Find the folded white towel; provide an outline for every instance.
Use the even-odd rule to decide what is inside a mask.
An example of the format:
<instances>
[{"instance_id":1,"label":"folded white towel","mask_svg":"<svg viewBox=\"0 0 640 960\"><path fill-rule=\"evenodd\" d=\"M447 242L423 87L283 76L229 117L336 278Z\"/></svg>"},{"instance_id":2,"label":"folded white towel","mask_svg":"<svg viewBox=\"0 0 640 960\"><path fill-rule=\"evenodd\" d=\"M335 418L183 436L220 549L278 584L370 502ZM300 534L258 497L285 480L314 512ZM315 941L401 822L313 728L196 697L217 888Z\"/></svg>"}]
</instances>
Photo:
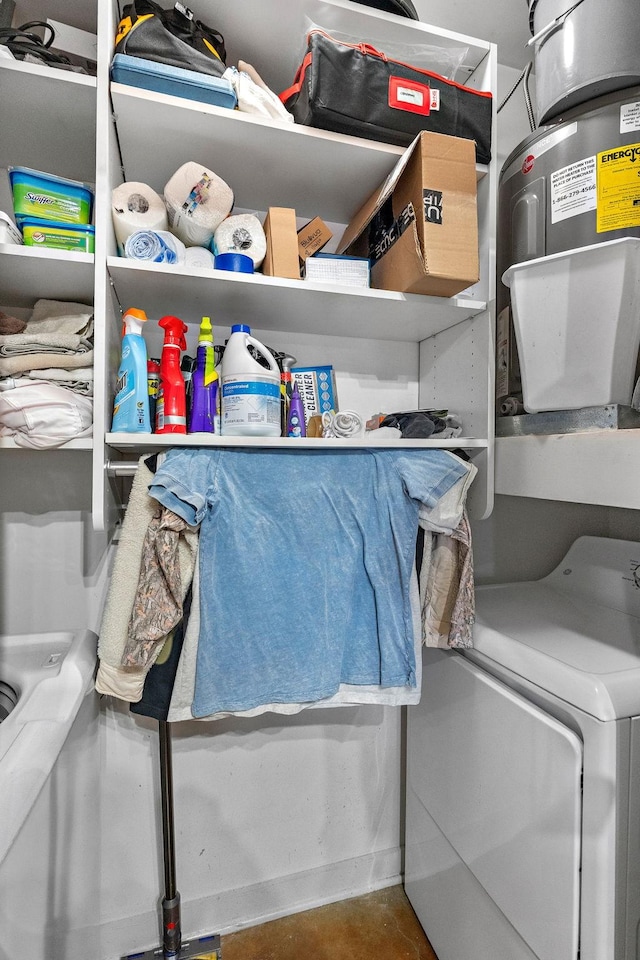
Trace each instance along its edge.
<instances>
[{"instance_id":1,"label":"folded white towel","mask_svg":"<svg viewBox=\"0 0 640 960\"><path fill-rule=\"evenodd\" d=\"M19 380L13 388L0 390L0 435L12 437L19 446L38 448L57 447L73 439L92 436L93 405L91 400L55 384L25 378Z\"/></svg>"}]
</instances>

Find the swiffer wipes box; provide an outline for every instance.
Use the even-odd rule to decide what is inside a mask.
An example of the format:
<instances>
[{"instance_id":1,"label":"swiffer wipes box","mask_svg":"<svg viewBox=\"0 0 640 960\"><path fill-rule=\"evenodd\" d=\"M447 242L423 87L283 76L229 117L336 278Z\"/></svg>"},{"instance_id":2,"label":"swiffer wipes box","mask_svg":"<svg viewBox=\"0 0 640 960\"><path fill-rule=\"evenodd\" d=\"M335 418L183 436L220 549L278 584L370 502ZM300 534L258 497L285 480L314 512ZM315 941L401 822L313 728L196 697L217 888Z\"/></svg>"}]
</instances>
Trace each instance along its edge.
<instances>
[{"instance_id":1,"label":"swiffer wipes box","mask_svg":"<svg viewBox=\"0 0 640 960\"><path fill-rule=\"evenodd\" d=\"M90 185L23 167L11 166L7 168L12 191L14 210L18 224L20 217L32 217L62 223L86 225L91 222L93 201L93 190Z\"/></svg>"}]
</instances>

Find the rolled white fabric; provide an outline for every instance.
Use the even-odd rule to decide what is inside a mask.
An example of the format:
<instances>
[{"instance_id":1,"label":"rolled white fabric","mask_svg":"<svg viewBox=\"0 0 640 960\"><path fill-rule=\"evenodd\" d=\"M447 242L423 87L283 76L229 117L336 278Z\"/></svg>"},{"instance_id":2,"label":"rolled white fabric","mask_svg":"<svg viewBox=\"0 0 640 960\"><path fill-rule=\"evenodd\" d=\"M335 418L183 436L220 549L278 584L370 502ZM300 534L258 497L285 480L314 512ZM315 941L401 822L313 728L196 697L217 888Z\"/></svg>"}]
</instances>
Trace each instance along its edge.
<instances>
[{"instance_id":1,"label":"rolled white fabric","mask_svg":"<svg viewBox=\"0 0 640 960\"><path fill-rule=\"evenodd\" d=\"M197 246L185 248L185 266L192 268L207 269L214 269L214 257L210 250Z\"/></svg>"},{"instance_id":2,"label":"rolled white fabric","mask_svg":"<svg viewBox=\"0 0 640 960\"><path fill-rule=\"evenodd\" d=\"M167 211L162 197L146 184L139 182L125 182L113 190L111 206L113 223L119 254L123 256L125 242L130 235L141 230L168 230L168 222Z\"/></svg>"},{"instance_id":3,"label":"rolled white fabric","mask_svg":"<svg viewBox=\"0 0 640 960\"><path fill-rule=\"evenodd\" d=\"M262 225L257 217L252 214L238 214L226 218L215 230L213 240L214 251L216 255L229 252L237 252L252 258L255 269L259 268L263 261L266 254L266 237Z\"/></svg>"},{"instance_id":4,"label":"rolled white fabric","mask_svg":"<svg viewBox=\"0 0 640 960\"><path fill-rule=\"evenodd\" d=\"M183 243L169 231L138 231L126 239L124 253L127 258L144 261L161 262L172 264L185 264L185 248Z\"/></svg>"},{"instance_id":5,"label":"rolled white fabric","mask_svg":"<svg viewBox=\"0 0 640 960\"><path fill-rule=\"evenodd\" d=\"M193 161L181 165L164 187L164 198L170 230L187 246L208 246L216 228L231 211L234 201L233 191L228 184L209 169Z\"/></svg>"},{"instance_id":6,"label":"rolled white fabric","mask_svg":"<svg viewBox=\"0 0 640 960\"><path fill-rule=\"evenodd\" d=\"M328 412L322 413L323 437L356 438L363 437L365 432L365 426L363 418L355 411Z\"/></svg>"}]
</instances>

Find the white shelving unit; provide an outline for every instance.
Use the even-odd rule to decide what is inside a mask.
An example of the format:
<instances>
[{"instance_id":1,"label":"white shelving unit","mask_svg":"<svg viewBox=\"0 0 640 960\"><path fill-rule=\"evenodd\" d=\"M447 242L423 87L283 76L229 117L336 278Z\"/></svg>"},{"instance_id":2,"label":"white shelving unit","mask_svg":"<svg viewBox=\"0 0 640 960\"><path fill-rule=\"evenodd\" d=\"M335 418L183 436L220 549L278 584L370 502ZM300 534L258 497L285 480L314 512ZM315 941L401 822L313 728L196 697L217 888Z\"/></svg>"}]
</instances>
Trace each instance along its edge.
<instances>
[{"instance_id":1,"label":"white shelving unit","mask_svg":"<svg viewBox=\"0 0 640 960\"><path fill-rule=\"evenodd\" d=\"M0 244L0 288L4 302L16 307L30 307L39 298L66 300L91 303L93 299L94 285L94 255L81 253L67 254L60 251L4 244Z\"/></svg>"},{"instance_id":2,"label":"white shelving unit","mask_svg":"<svg viewBox=\"0 0 640 960\"><path fill-rule=\"evenodd\" d=\"M496 493L515 496L636 509L640 509L640 431L613 429L562 435L510 437L496 439Z\"/></svg>"},{"instance_id":3,"label":"white shelving unit","mask_svg":"<svg viewBox=\"0 0 640 960\"><path fill-rule=\"evenodd\" d=\"M111 190L125 179L146 182L159 193L179 165L193 158L215 170L234 190L236 209L264 214L269 206L294 206L300 223L319 215L331 226L336 244L350 218L391 171L402 152L400 147L260 118L109 82L109 71L119 13L115 0L98 0L93 12L98 36L98 81L47 68L0 62L2 139L0 150L3 165L20 164L95 183L96 256L63 256L0 246L0 305L28 308L40 296L93 301L96 319L93 466L93 507L95 528L109 527L118 517L120 499L104 466L171 445L241 445L288 446L292 441L240 441L227 438L133 436L110 433L111 409L120 350L121 310L141 306L153 322L171 312L189 324L188 346L194 345L201 315L212 315L218 342L236 321L248 322L257 336L276 349L291 349L301 365L334 362L339 393L363 414L424 406L447 407L462 417L465 436L454 441L395 442L399 445L466 449L480 470L469 497L471 514L479 518L491 511L493 490L493 327L496 164L478 168L481 281L451 300L372 290L363 291L275 278L141 264L118 258L110 215ZM305 31L314 23L338 34L364 38L375 46L407 44L459 58L455 79L482 90L496 90L496 49L492 44L386 14L349 0L222 0L213 8L206 0L192 0L193 13L224 33L229 64L243 59L253 64L274 92L288 87L303 53ZM88 5L84 0L70 0L62 14L53 1L37 0L37 11L87 29ZM153 355L160 349L159 331L145 330ZM30 110L24 112L18 94L24 85ZM10 204L7 188L0 201Z\"/></svg>"}]
</instances>

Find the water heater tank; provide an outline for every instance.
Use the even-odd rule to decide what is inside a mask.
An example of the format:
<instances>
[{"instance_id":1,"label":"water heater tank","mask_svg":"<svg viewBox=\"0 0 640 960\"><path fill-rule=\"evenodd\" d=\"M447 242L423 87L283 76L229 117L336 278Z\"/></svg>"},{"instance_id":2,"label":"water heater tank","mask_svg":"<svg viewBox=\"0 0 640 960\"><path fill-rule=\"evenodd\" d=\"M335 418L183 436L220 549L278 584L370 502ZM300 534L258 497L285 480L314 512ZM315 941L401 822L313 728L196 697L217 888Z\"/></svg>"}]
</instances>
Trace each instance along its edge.
<instances>
[{"instance_id":1,"label":"water heater tank","mask_svg":"<svg viewBox=\"0 0 640 960\"><path fill-rule=\"evenodd\" d=\"M630 236L640 236L640 85L602 97L567 113L555 123L539 128L517 146L506 160L500 173L498 201L498 280L507 268L515 263L599 242Z\"/></svg>"},{"instance_id":2,"label":"water heater tank","mask_svg":"<svg viewBox=\"0 0 640 960\"><path fill-rule=\"evenodd\" d=\"M534 44L534 68L538 126L568 109L602 95L640 83L640 7L636 0L528 0L531 34L537 38Z\"/></svg>"},{"instance_id":3,"label":"water heater tank","mask_svg":"<svg viewBox=\"0 0 640 960\"><path fill-rule=\"evenodd\" d=\"M511 338L510 291L501 281L503 273L514 264L581 247L627 237L640 237L640 85L603 96L566 112L554 122L537 129L515 148L504 163L499 180L497 242L497 339L498 345L497 398L519 391L517 363Z\"/></svg>"}]
</instances>

